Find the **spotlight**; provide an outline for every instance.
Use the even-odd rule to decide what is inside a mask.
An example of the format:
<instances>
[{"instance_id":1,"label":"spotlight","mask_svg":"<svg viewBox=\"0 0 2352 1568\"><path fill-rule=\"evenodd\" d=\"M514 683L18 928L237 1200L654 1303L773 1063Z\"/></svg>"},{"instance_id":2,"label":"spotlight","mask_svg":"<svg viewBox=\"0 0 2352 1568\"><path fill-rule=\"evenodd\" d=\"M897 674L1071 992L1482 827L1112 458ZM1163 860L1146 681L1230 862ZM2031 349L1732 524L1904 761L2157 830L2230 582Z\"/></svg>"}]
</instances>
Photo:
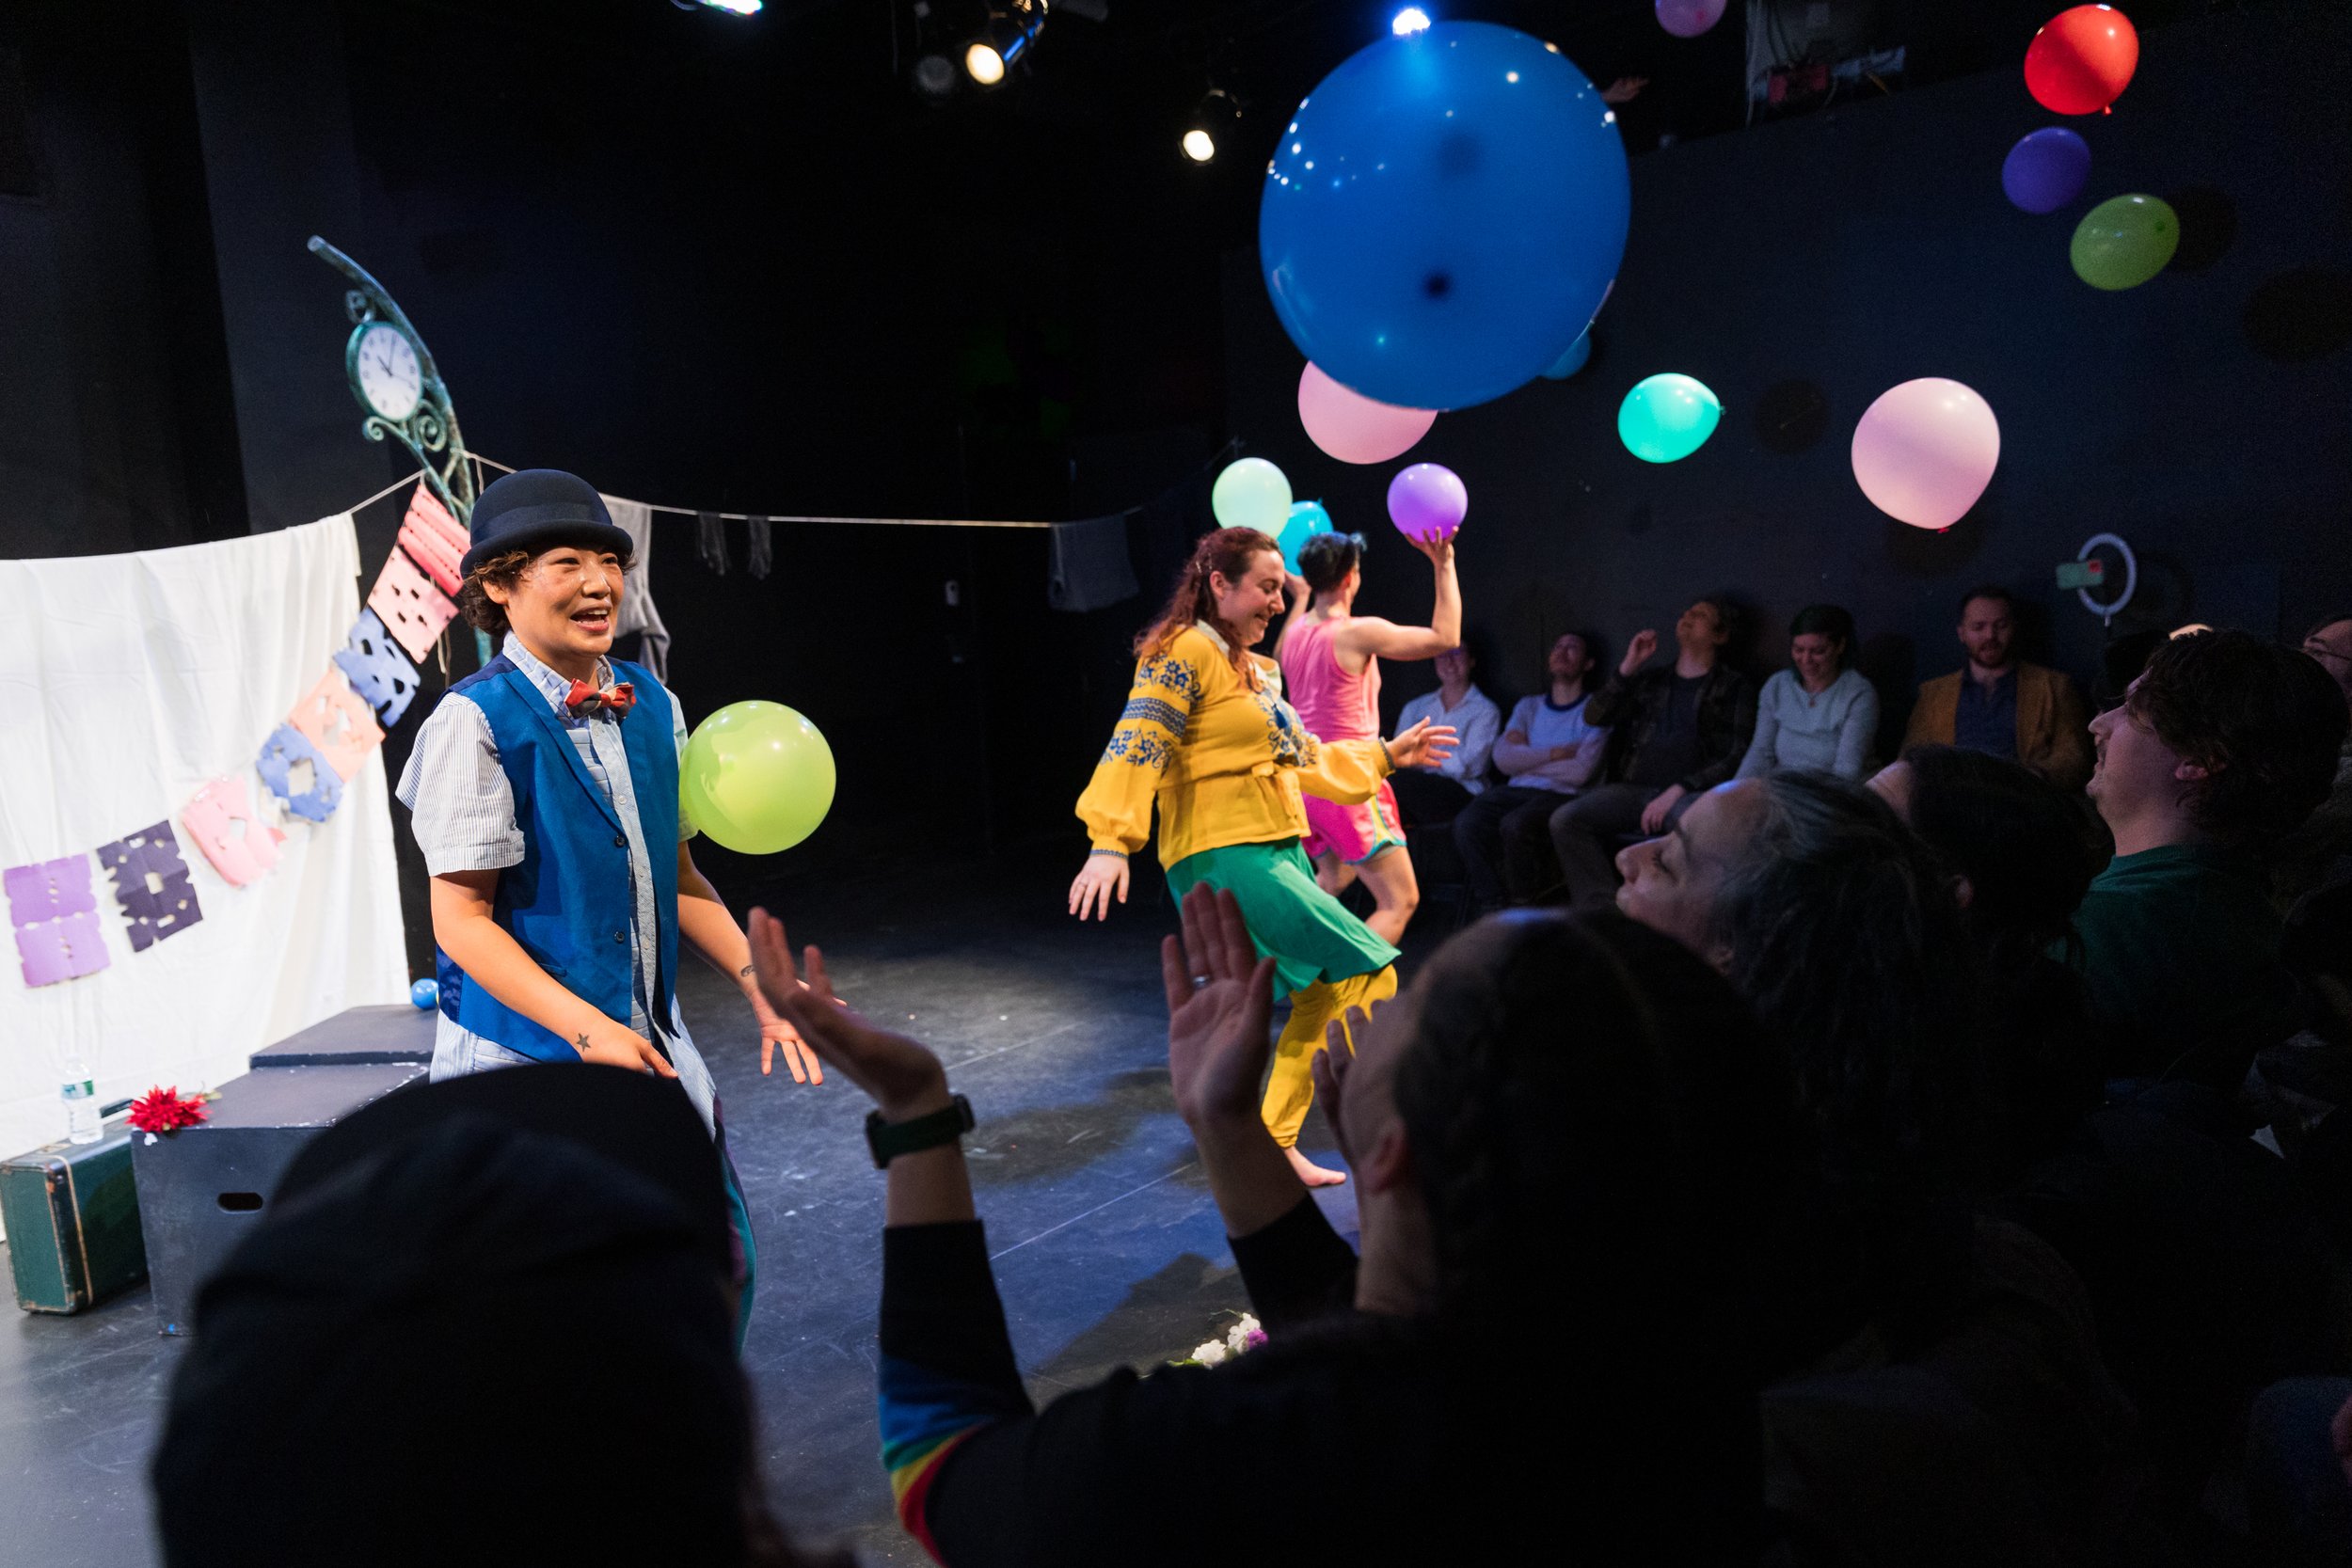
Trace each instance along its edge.
<instances>
[{"instance_id":1,"label":"spotlight","mask_svg":"<svg viewBox=\"0 0 2352 1568\"><path fill-rule=\"evenodd\" d=\"M672 0L678 9L690 11L699 8L715 9L740 16L749 16L758 13L763 8L764 0Z\"/></svg>"},{"instance_id":2,"label":"spotlight","mask_svg":"<svg viewBox=\"0 0 2352 1568\"><path fill-rule=\"evenodd\" d=\"M1396 13L1391 22L1392 34L1402 37L1426 30L1431 24L1431 18L1425 10L1419 7L1408 7Z\"/></svg>"},{"instance_id":3,"label":"spotlight","mask_svg":"<svg viewBox=\"0 0 2352 1568\"><path fill-rule=\"evenodd\" d=\"M943 100L950 96L956 89L955 67L946 56L933 53L917 57L912 69L912 82L918 92L928 99Z\"/></svg>"},{"instance_id":4,"label":"spotlight","mask_svg":"<svg viewBox=\"0 0 2352 1568\"><path fill-rule=\"evenodd\" d=\"M1212 88L1193 110L1180 139L1180 150L1190 162L1205 165L1213 161L1218 151L1218 138L1237 130L1241 113L1239 103L1223 89Z\"/></svg>"},{"instance_id":5,"label":"spotlight","mask_svg":"<svg viewBox=\"0 0 2352 1568\"><path fill-rule=\"evenodd\" d=\"M1035 43L1044 24L1047 0L1007 0L1002 8L993 11L978 36L968 44L964 54L965 70L975 82L984 87L996 86Z\"/></svg>"}]
</instances>

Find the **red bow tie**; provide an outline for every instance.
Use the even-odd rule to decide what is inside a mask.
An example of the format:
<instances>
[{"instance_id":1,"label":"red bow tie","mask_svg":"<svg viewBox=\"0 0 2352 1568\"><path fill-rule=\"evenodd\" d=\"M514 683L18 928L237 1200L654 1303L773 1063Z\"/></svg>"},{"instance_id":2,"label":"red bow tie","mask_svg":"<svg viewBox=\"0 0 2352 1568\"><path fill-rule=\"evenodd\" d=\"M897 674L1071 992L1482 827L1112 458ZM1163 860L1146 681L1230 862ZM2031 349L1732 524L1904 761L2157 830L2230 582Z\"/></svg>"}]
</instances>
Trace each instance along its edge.
<instances>
[{"instance_id":1,"label":"red bow tie","mask_svg":"<svg viewBox=\"0 0 2352 1568\"><path fill-rule=\"evenodd\" d=\"M626 682L619 683L609 689L599 690L583 681L575 680L565 697L566 711L573 716L608 712L616 717L624 715L632 707L635 700L632 684Z\"/></svg>"}]
</instances>

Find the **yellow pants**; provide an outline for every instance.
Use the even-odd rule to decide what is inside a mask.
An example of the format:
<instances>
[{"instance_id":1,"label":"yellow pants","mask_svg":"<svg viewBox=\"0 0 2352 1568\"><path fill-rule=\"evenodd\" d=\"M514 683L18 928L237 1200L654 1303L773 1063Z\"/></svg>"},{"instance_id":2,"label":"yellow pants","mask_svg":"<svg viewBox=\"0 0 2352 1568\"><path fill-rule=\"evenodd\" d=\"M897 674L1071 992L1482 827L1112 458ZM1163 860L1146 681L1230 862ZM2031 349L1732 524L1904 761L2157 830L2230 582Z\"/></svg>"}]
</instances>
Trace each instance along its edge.
<instances>
[{"instance_id":1,"label":"yellow pants","mask_svg":"<svg viewBox=\"0 0 2352 1568\"><path fill-rule=\"evenodd\" d=\"M1287 1149L1295 1145L1313 1098L1311 1062L1315 1053L1325 1049L1327 1026L1337 1020L1343 1023L1348 1007L1369 1008L1373 1004L1393 998L1397 989L1395 969L1391 967L1334 982L1319 982L1293 994L1291 1019L1279 1039L1262 1108L1262 1117L1278 1144ZM1347 1048L1355 1049L1350 1036Z\"/></svg>"}]
</instances>

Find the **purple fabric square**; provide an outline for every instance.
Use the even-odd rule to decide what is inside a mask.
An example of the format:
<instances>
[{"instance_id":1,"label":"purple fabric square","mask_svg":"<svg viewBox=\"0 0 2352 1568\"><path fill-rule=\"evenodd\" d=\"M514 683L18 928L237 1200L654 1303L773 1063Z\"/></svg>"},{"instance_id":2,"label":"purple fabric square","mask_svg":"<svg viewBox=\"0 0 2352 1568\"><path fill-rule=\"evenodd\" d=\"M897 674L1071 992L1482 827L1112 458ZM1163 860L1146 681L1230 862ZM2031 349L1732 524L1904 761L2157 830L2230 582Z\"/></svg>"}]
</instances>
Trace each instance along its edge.
<instances>
[{"instance_id":1,"label":"purple fabric square","mask_svg":"<svg viewBox=\"0 0 2352 1568\"><path fill-rule=\"evenodd\" d=\"M108 869L135 953L201 920L202 914L189 871L167 819L100 847L96 852L99 863Z\"/></svg>"},{"instance_id":2,"label":"purple fabric square","mask_svg":"<svg viewBox=\"0 0 2352 1568\"><path fill-rule=\"evenodd\" d=\"M87 856L79 855L8 868L0 877L9 907L11 925L20 927L95 911L96 905Z\"/></svg>"},{"instance_id":3,"label":"purple fabric square","mask_svg":"<svg viewBox=\"0 0 2352 1568\"><path fill-rule=\"evenodd\" d=\"M43 986L95 973L107 967L109 961L95 911L86 911L17 928L15 936L25 982L29 986Z\"/></svg>"}]
</instances>

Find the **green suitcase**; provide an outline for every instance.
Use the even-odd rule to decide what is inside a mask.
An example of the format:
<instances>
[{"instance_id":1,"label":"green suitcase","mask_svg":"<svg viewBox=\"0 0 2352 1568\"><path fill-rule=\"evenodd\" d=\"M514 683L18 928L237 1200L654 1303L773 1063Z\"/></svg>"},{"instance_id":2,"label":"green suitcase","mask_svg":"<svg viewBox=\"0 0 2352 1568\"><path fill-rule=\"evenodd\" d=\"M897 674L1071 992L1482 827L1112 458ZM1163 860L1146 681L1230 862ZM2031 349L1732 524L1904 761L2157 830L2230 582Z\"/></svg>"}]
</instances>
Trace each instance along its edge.
<instances>
[{"instance_id":1,"label":"green suitcase","mask_svg":"<svg viewBox=\"0 0 2352 1568\"><path fill-rule=\"evenodd\" d=\"M132 1132L124 1120L113 1120L99 1142L82 1146L61 1141L0 1163L0 1223L4 1223L18 1302L27 1311L71 1313L85 1310L147 1277L148 1271L132 1164Z\"/></svg>"}]
</instances>

